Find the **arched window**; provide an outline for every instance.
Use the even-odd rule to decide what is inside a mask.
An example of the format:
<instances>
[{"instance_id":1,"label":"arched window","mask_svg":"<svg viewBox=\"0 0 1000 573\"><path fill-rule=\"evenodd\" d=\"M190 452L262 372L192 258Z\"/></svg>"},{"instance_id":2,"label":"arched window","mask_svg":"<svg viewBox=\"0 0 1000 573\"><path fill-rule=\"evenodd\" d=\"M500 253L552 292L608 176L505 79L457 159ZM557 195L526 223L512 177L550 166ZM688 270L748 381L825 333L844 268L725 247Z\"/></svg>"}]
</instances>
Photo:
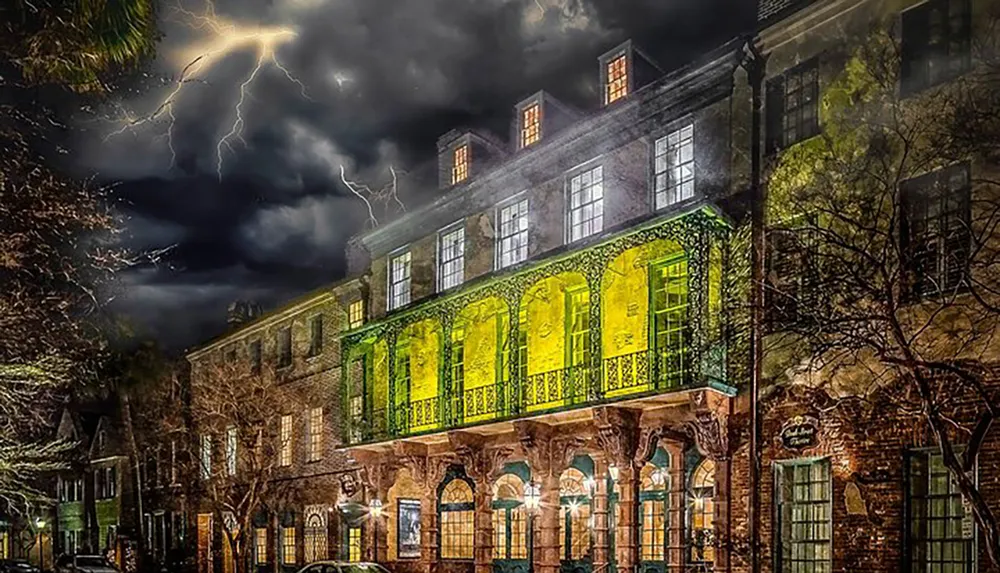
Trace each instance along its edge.
<instances>
[{"instance_id":1,"label":"arched window","mask_svg":"<svg viewBox=\"0 0 1000 573\"><path fill-rule=\"evenodd\" d=\"M493 560L521 560L527 558L526 512L523 504L524 498L524 482L517 474L507 473L496 480L493 487L493 533L494 537L493 550Z\"/></svg>"},{"instance_id":2,"label":"arched window","mask_svg":"<svg viewBox=\"0 0 1000 573\"><path fill-rule=\"evenodd\" d=\"M439 502L440 518L440 553L442 559L473 559L474 535L474 502L473 491L468 482L461 478L453 478L442 489Z\"/></svg>"},{"instance_id":3,"label":"arched window","mask_svg":"<svg viewBox=\"0 0 1000 573\"><path fill-rule=\"evenodd\" d=\"M664 450L658 449L652 461L645 464L640 471L640 498L641 508L640 521L641 543L641 560L648 562L661 562L665 561L667 535L666 535L670 485L669 466L669 458Z\"/></svg>"},{"instance_id":4,"label":"arched window","mask_svg":"<svg viewBox=\"0 0 1000 573\"><path fill-rule=\"evenodd\" d=\"M560 478L560 556L562 561L578 561L590 558L591 542L590 526L591 508L590 492L587 484L589 478L580 470L572 466L564 471Z\"/></svg>"},{"instance_id":5,"label":"arched window","mask_svg":"<svg viewBox=\"0 0 1000 573\"><path fill-rule=\"evenodd\" d=\"M714 535L714 505L716 464L711 460L705 459L697 466L692 474L689 490L689 510L690 522L689 526L690 536L689 544L690 548L689 557L691 563L702 565L702 570L710 570L715 558Z\"/></svg>"}]
</instances>

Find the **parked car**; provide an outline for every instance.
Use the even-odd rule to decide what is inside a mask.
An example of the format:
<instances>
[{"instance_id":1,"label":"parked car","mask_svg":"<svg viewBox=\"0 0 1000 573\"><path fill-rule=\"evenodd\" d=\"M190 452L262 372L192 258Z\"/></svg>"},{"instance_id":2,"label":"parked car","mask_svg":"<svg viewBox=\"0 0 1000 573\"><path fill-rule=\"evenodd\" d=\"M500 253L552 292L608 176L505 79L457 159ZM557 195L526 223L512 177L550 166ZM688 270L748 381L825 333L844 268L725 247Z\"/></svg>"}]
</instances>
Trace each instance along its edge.
<instances>
[{"instance_id":1,"label":"parked car","mask_svg":"<svg viewBox=\"0 0 1000 573\"><path fill-rule=\"evenodd\" d=\"M5 559L0 561L0 573L38 573L40 572L39 568L30 563L26 560L16 559Z\"/></svg>"},{"instance_id":2,"label":"parked car","mask_svg":"<svg viewBox=\"0 0 1000 573\"><path fill-rule=\"evenodd\" d=\"M356 563L333 561L321 561L312 563L301 569L298 573L390 573L387 569L380 564L367 562Z\"/></svg>"},{"instance_id":3,"label":"parked car","mask_svg":"<svg viewBox=\"0 0 1000 573\"><path fill-rule=\"evenodd\" d=\"M78 555L72 556L64 555L56 562L55 573L120 573L118 569L104 557L99 555Z\"/></svg>"}]
</instances>

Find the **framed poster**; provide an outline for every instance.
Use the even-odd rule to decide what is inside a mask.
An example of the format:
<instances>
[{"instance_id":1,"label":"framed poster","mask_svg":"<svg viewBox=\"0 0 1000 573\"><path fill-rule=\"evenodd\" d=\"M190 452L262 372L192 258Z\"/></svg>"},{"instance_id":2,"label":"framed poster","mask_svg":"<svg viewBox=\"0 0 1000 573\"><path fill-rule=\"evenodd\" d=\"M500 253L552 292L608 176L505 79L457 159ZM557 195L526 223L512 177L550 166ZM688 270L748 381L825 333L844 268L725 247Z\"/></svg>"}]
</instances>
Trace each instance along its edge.
<instances>
[{"instance_id":1,"label":"framed poster","mask_svg":"<svg viewBox=\"0 0 1000 573\"><path fill-rule=\"evenodd\" d=\"M421 558L421 504L419 500L407 499L399 499L397 513L397 542L398 558L403 559Z\"/></svg>"}]
</instances>

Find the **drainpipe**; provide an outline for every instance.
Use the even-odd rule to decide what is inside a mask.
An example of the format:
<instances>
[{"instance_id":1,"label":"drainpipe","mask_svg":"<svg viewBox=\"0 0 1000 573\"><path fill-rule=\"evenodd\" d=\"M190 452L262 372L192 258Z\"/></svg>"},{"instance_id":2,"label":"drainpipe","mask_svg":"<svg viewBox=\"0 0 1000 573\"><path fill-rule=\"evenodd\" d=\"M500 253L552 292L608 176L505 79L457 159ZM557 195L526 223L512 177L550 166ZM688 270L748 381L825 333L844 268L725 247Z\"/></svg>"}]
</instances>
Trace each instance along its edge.
<instances>
[{"instance_id":1,"label":"drainpipe","mask_svg":"<svg viewBox=\"0 0 1000 573\"><path fill-rule=\"evenodd\" d=\"M751 359L750 392L750 441L749 445L750 469L749 483L750 495L748 516L749 524L751 573L760 573L760 493L761 475L760 442L760 426L758 398L762 367L763 352L762 343L765 264L766 247L765 210L766 192L761 177L762 105L763 84L766 68L766 59L751 38L746 45L746 58L743 63L752 91L751 156L751 229L752 243L751 326L750 349Z\"/></svg>"}]
</instances>

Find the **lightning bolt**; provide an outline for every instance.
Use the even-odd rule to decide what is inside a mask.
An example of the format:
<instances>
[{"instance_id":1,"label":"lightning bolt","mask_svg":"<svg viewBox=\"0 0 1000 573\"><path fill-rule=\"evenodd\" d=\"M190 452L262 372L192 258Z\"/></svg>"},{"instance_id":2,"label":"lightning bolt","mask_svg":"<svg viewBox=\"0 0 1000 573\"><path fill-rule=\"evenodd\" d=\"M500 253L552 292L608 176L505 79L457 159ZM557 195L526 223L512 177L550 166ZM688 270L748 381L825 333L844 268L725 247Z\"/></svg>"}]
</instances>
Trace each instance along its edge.
<instances>
[{"instance_id":1,"label":"lightning bolt","mask_svg":"<svg viewBox=\"0 0 1000 573\"><path fill-rule=\"evenodd\" d=\"M388 212L389 204L395 202L401 211L405 212L405 206L398 196L398 175L394 166L390 165L389 169L391 176L391 181L381 188L376 190L365 184L352 181L347 179L345 166L340 165L339 173L341 181L346 188L363 202L368 213L368 222L371 228L377 227L379 223L375 215L375 204L381 204L384 211Z\"/></svg>"},{"instance_id":2,"label":"lightning bolt","mask_svg":"<svg viewBox=\"0 0 1000 573\"><path fill-rule=\"evenodd\" d=\"M177 54L176 59L181 69L171 88L149 114L139 116L125 110L119 120L122 124L120 128L112 131L106 136L104 141L127 132L132 132L144 126L166 122L167 126L164 134L171 156L171 168L176 164L176 152L173 142L174 128L176 123L175 106L192 83L207 83L201 76L227 57L245 50L254 49L256 56L254 65L239 86L239 96L232 110L232 123L226 133L219 138L216 147L216 170L218 177L222 179L225 150L234 151L233 142L238 141L246 145L242 136L246 121L244 106L251 95L251 88L265 66L273 66L291 83L295 84L303 97L310 100L305 87L277 58L276 49L295 40L299 35L294 28L283 26L247 26L218 15L212 0L207 0L202 14L194 12L177 5L172 8L173 19L190 28L204 33L206 38Z\"/></svg>"}]
</instances>

